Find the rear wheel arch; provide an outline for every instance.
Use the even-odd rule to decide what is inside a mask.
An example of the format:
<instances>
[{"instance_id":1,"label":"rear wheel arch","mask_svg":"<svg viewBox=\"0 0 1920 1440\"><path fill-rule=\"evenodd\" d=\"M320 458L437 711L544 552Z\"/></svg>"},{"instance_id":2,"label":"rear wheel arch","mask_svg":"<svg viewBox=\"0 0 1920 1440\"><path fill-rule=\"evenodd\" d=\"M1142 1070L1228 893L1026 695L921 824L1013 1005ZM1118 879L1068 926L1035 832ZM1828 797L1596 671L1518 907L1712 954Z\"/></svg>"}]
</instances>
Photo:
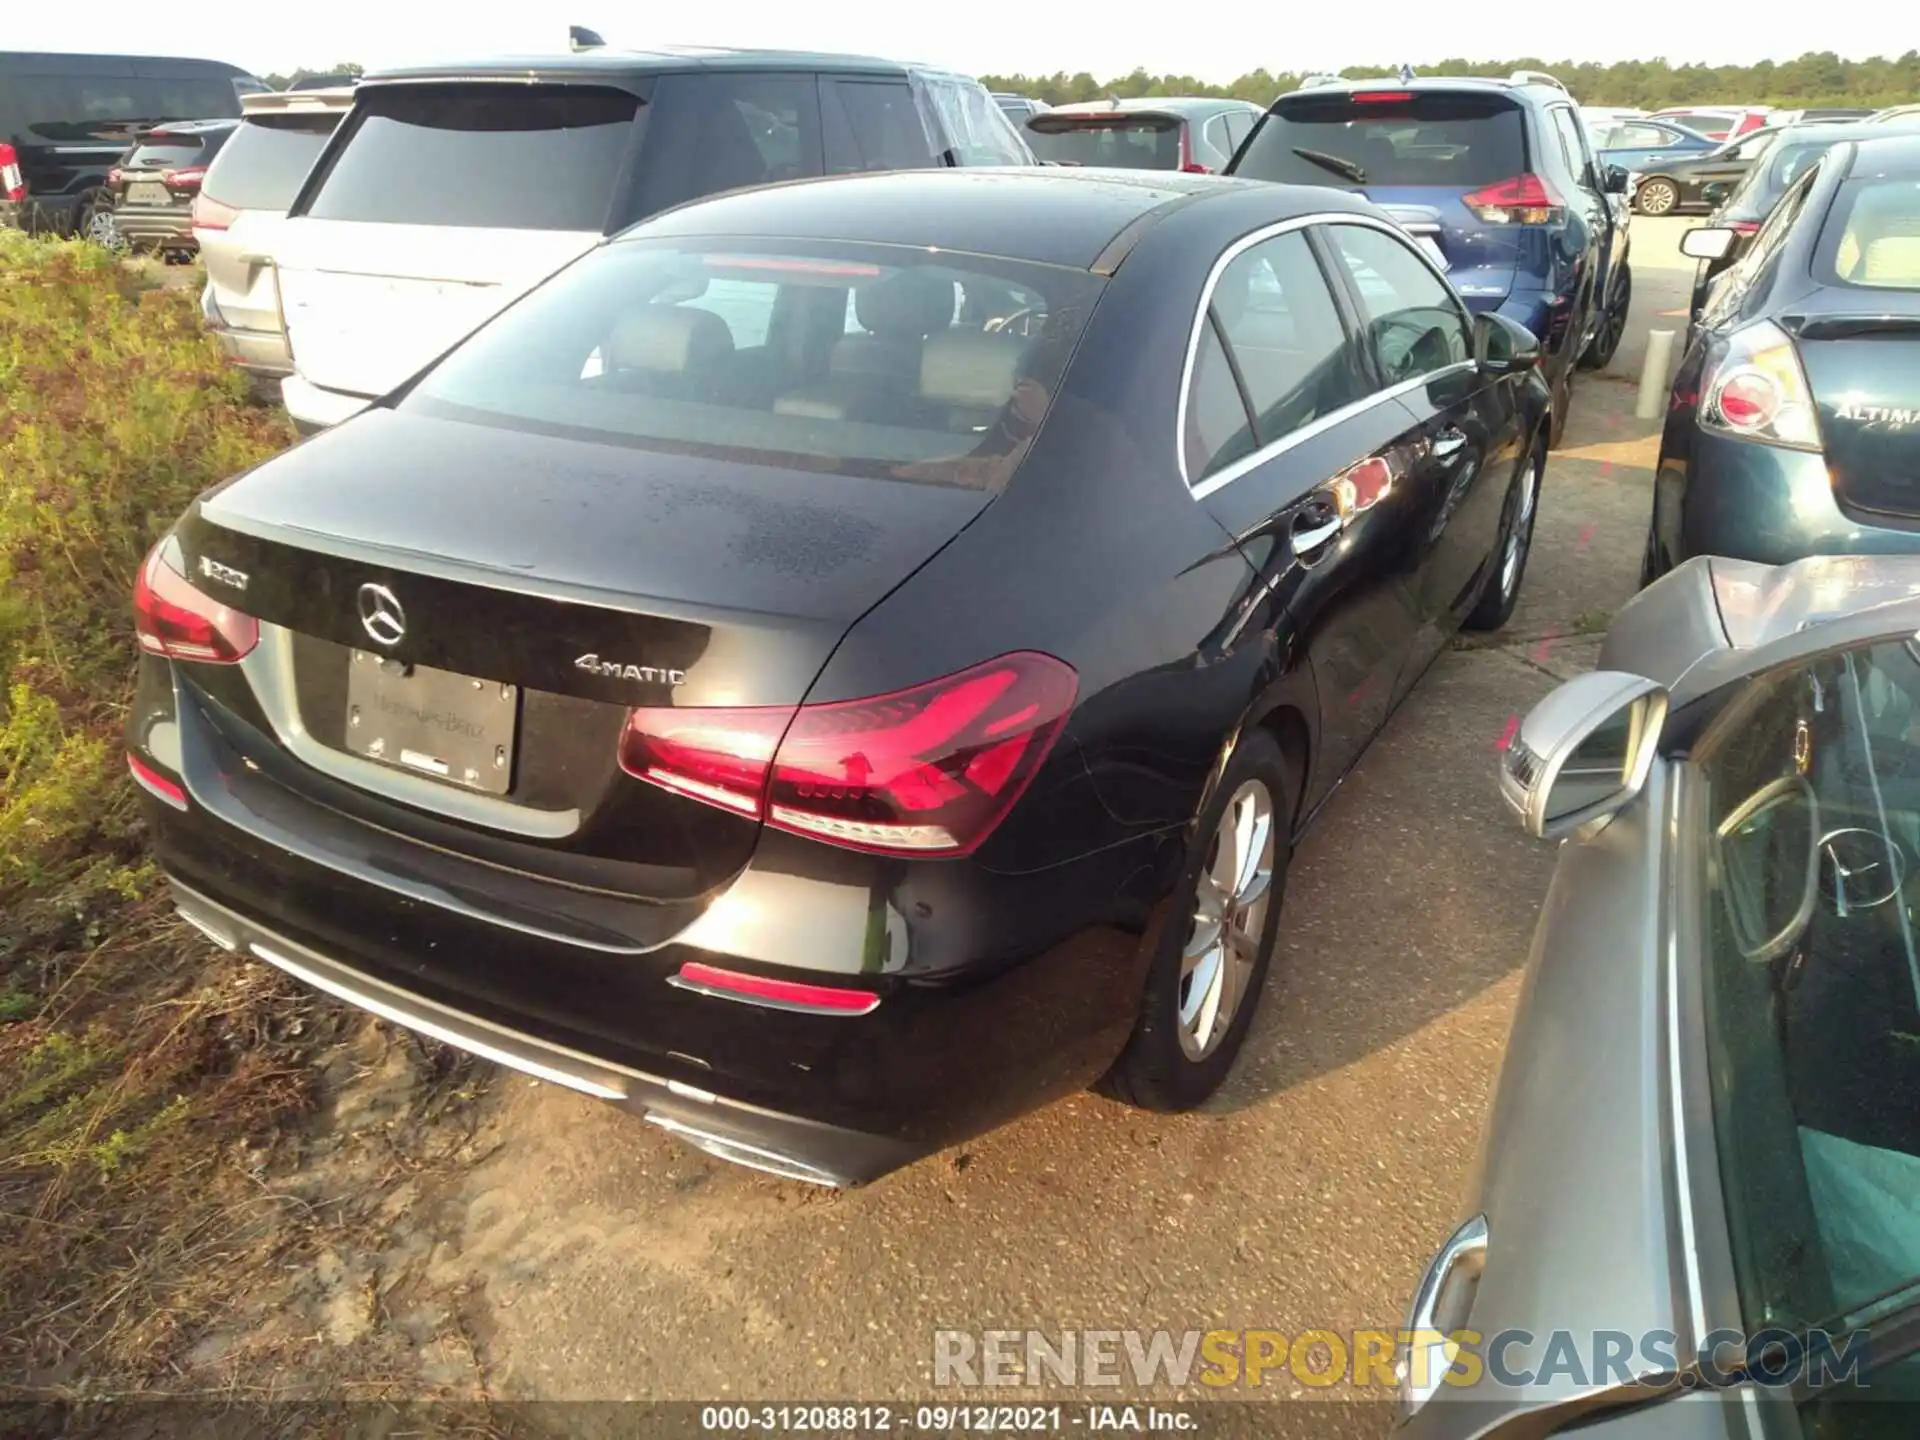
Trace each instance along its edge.
<instances>
[{"instance_id":1,"label":"rear wheel arch","mask_svg":"<svg viewBox=\"0 0 1920 1440\"><path fill-rule=\"evenodd\" d=\"M1309 774L1312 750L1312 733L1306 718L1292 701L1282 701L1266 712L1256 723L1258 728L1270 734L1279 746L1286 768L1292 792L1290 797L1296 825L1302 813Z\"/></svg>"}]
</instances>

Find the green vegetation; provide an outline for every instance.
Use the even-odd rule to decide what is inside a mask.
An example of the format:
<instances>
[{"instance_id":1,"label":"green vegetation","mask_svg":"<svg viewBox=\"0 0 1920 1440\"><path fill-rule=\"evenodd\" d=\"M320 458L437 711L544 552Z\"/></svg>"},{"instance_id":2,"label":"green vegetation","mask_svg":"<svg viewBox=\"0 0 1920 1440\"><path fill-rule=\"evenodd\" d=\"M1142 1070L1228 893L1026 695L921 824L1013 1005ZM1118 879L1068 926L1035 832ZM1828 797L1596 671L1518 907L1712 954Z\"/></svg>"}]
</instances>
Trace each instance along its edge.
<instances>
[{"instance_id":1,"label":"green vegetation","mask_svg":"<svg viewBox=\"0 0 1920 1440\"><path fill-rule=\"evenodd\" d=\"M1500 61L1451 59L1415 68L1426 74L1506 76L1519 69L1543 70L1561 80L1583 104L1663 108L1671 105L1756 103L1788 108L1839 106L1877 108L1920 100L1920 51L1910 50L1896 59L1880 57L1850 62L1831 52L1809 53L1787 62L1764 61L1752 66L1673 64L1662 58L1605 65L1526 58ZM1210 85L1186 75L1151 75L1143 67L1124 77L1100 82L1086 72L1031 77L1015 74L980 77L989 89L1033 96L1053 104L1103 99L1166 95L1233 97L1265 104L1301 83L1303 72L1255 69L1227 85ZM1398 65L1349 68L1340 72L1349 79L1384 77L1397 73Z\"/></svg>"},{"instance_id":2,"label":"green vegetation","mask_svg":"<svg viewBox=\"0 0 1920 1440\"><path fill-rule=\"evenodd\" d=\"M243 387L202 328L192 290L157 290L102 249L0 230L0 620L0 1373L51 1394L86 1376L142 1382L197 1303L157 1277L186 1273L231 1236L235 1197L222 1177L221 1153L309 1104L307 1068L298 1061L314 1037L310 1003L263 970L220 960L172 918L148 858L119 742L136 656L127 596L144 552L197 491L277 450L291 439L283 419L246 405ZM217 1265L203 1279L208 1304L220 1283Z\"/></svg>"}]
</instances>

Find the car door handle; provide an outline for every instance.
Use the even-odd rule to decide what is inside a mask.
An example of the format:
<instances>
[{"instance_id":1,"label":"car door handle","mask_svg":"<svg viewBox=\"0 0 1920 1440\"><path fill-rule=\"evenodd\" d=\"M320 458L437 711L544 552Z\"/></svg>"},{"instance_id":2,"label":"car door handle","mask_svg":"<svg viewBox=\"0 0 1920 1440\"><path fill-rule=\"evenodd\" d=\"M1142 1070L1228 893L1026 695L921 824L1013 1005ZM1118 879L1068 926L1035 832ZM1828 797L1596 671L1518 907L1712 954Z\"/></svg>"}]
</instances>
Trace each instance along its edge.
<instances>
[{"instance_id":1,"label":"car door handle","mask_svg":"<svg viewBox=\"0 0 1920 1440\"><path fill-rule=\"evenodd\" d=\"M1430 442L1430 451L1435 458L1444 460L1453 458L1465 450L1469 442L1467 435L1456 426L1449 425Z\"/></svg>"},{"instance_id":2,"label":"car door handle","mask_svg":"<svg viewBox=\"0 0 1920 1440\"><path fill-rule=\"evenodd\" d=\"M1290 533L1291 547L1296 558L1309 563L1318 559L1329 543L1339 535L1343 527L1341 517L1330 507L1315 506L1296 517Z\"/></svg>"}]
</instances>

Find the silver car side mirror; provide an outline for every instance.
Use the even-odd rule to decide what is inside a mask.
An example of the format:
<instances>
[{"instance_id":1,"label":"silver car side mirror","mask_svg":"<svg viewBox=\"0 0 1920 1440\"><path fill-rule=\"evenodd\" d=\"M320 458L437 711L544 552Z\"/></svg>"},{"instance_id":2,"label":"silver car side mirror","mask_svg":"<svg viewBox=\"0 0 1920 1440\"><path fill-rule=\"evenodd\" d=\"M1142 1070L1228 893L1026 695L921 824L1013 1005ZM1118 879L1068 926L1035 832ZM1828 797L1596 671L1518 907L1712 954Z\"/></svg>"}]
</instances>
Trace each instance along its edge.
<instances>
[{"instance_id":1,"label":"silver car side mirror","mask_svg":"<svg viewBox=\"0 0 1920 1440\"><path fill-rule=\"evenodd\" d=\"M1530 834L1549 839L1584 831L1592 834L1637 797L1651 772L1667 710L1667 691L1648 678L1623 672L1602 671L1586 673L1560 685L1533 708L1509 743L1501 769L1501 791Z\"/></svg>"},{"instance_id":2,"label":"silver car side mirror","mask_svg":"<svg viewBox=\"0 0 1920 1440\"><path fill-rule=\"evenodd\" d=\"M1739 240L1738 232L1726 227L1701 227L1684 232L1679 248L1684 256L1705 260L1717 260L1725 257Z\"/></svg>"}]
</instances>

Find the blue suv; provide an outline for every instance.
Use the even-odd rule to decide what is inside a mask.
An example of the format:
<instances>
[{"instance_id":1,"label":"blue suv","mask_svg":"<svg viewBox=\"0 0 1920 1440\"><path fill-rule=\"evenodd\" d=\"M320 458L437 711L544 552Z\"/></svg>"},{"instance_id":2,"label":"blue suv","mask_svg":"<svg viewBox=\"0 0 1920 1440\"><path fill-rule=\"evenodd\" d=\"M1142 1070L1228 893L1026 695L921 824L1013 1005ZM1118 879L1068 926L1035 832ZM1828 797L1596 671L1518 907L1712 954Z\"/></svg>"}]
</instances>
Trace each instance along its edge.
<instances>
[{"instance_id":1,"label":"blue suv","mask_svg":"<svg viewBox=\"0 0 1920 1440\"><path fill-rule=\"evenodd\" d=\"M1567 89L1548 76L1524 72L1507 80L1429 77L1319 83L1277 98L1238 152L1226 172L1253 179L1348 189L1379 203L1412 234L1474 312L1494 310L1526 326L1542 343L1542 363L1553 394L1552 444L1559 444L1576 365L1599 369L1611 360L1626 326L1630 296L1625 171L1597 160Z\"/></svg>"}]
</instances>

